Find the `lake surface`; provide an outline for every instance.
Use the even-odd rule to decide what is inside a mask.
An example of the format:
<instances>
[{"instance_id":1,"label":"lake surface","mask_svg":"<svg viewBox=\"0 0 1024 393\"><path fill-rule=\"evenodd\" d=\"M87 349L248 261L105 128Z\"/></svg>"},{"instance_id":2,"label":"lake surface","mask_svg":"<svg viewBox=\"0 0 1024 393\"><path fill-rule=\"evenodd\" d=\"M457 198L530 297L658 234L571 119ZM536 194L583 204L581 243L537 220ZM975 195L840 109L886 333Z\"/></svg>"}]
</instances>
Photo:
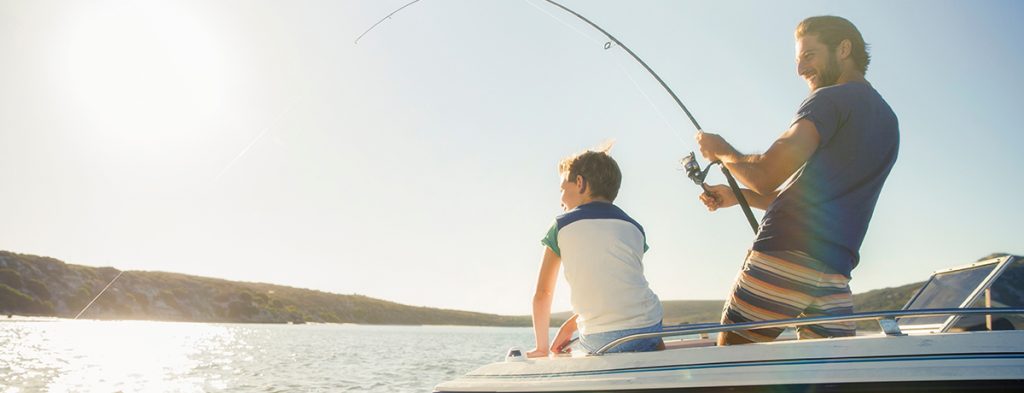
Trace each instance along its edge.
<instances>
[{"instance_id":1,"label":"lake surface","mask_svg":"<svg viewBox=\"0 0 1024 393\"><path fill-rule=\"evenodd\" d=\"M510 328L431 326L384 326L317 324L297 325L219 324L125 321L85 321L13 318L0 320L0 393L45 392L341 392L431 392L434 385L461 375L484 364L502 360L509 347L533 348L532 328Z\"/></svg>"}]
</instances>

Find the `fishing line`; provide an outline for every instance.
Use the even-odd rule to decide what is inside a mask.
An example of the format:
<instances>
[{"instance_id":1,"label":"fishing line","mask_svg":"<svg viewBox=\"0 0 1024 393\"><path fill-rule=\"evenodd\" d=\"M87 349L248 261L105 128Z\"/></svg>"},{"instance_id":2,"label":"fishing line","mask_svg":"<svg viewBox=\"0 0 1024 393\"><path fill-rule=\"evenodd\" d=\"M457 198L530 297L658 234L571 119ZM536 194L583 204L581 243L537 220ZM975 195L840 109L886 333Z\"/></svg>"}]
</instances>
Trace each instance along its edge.
<instances>
[{"instance_id":1,"label":"fishing line","mask_svg":"<svg viewBox=\"0 0 1024 393\"><path fill-rule=\"evenodd\" d=\"M679 133L675 132L676 130L667 119L663 112L656 105L651 98L631 75L622 63L621 59L615 57L615 64L619 69L633 84L637 90L646 100L655 111L667 127L669 133L683 144L687 143ZM523 0L527 3L534 7L534 8L586 38L597 45L601 45L606 50L611 49L610 41L601 42L584 33L580 30L549 12L540 7L529 0Z\"/></svg>"},{"instance_id":2,"label":"fishing line","mask_svg":"<svg viewBox=\"0 0 1024 393\"><path fill-rule=\"evenodd\" d=\"M602 33L618 46L624 50L646 69L672 97L676 103L684 112L697 130L702 131L700 125L674 92L660 77L656 72L641 59L630 49L620 41L602 28L583 16L568 8L552 0L545 0L582 20ZM611 44L606 44L606 49L610 48Z\"/></svg>"},{"instance_id":3,"label":"fishing line","mask_svg":"<svg viewBox=\"0 0 1024 393\"><path fill-rule=\"evenodd\" d=\"M627 52L630 56L644 67L652 77L654 77L685 114L699 133L703 132L702 128L692 114L673 91L654 70L628 47L612 35L596 24L578 13L552 0L544 0L549 3L573 15L604 34L611 41L604 44L605 49L611 48L613 43ZM737 183L726 166L721 161L715 161L708 165L719 164L723 174L726 178L732 191L743 211L752 229L757 233L759 228L747 201ZM698 184L708 193L708 189L702 176L694 176L700 174L699 165L694 158L693 152L687 157L681 160L691 180ZM389 14L376 23L359 36L357 40L368 33L385 20L401 10L420 0L414 0ZM573 28L576 32L583 33ZM650 98L643 95L651 102Z\"/></svg>"},{"instance_id":4,"label":"fishing line","mask_svg":"<svg viewBox=\"0 0 1024 393\"><path fill-rule=\"evenodd\" d=\"M252 139L250 143L237 154L235 158L230 161L218 174L214 179L215 183L217 181L232 167L261 139L276 125L278 124L280 120L284 118L286 114L290 112L294 106L294 101L293 101L281 112L264 128L262 132Z\"/></svg>"},{"instance_id":5,"label":"fishing line","mask_svg":"<svg viewBox=\"0 0 1024 393\"><path fill-rule=\"evenodd\" d=\"M634 86L646 100L658 115L661 120L663 121L667 128L667 132L676 138L680 143L685 145L687 141L683 139L682 135L678 133L661 110L657 106L649 95L644 91L636 80L630 74L621 63L621 60L616 59L616 64L619 68L633 84Z\"/></svg>"},{"instance_id":6,"label":"fishing line","mask_svg":"<svg viewBox=\"0 0 1024 393\"><path fill-rule=\"evenodd\" d=\"M125 272L121 270L100 292L100 293L95 296L74 318L76 320L87 310L91 307L96 300L113 285L116 280Z\"/></svg>"},{"instance_id":7,"label":"fishing line","mask_svg":"<svg viewBox=\"0 0 1024 393\"><path fill-rule=\"evenodd\" d=\"M532 6L539 11L543 13L579 34L580 35L586 38L595 44L600 45L606 45L608 42L601 42L588 35L580 30L559 18L535 4L529 0L523 0Z\"/></svg>"}]
</instances>

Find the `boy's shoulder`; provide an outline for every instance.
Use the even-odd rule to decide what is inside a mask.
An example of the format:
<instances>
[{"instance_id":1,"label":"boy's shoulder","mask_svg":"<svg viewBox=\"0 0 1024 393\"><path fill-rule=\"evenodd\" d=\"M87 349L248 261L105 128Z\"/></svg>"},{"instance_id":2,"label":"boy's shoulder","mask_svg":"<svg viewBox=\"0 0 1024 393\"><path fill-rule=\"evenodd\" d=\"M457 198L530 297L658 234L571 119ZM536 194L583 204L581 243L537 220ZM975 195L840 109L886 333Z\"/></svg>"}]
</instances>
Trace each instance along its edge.
<instances>
[{"instance_id":1,"label":"boy's shoulder","mask_svg":"<svg viewBox=\"0 0 1024 393\"><path fill-rule=\"evenodd\" d=\"M556 226L560 229L577 222L588 220L620 220L628 222L636 226L643 233L642 226L617 206L608 202L592 202L577 207L556 217Z\"/></svg>"}]
</instances>

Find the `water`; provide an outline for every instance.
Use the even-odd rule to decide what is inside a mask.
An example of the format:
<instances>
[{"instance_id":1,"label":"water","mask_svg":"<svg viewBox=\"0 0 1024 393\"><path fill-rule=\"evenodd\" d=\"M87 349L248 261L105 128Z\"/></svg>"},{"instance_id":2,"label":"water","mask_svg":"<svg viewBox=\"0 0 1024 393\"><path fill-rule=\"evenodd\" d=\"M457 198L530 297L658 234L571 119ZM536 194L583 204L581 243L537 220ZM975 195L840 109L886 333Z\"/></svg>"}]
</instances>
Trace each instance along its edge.
<instances>
[{"instance_id":1,"label":"water","mask_svg":"<svg viewBox=\"0 0 1024 393\"><path fill-rule=\"evenodd\" d=\"M532 329L440 326L381 326L318 324L302 325L216 324L127 321L82 321L47 319L0 319L0 393L49 392L430 392L437 383L454 378L484 364L501 360L509 347L532 348Z\"/></svg>"}]
</instances>

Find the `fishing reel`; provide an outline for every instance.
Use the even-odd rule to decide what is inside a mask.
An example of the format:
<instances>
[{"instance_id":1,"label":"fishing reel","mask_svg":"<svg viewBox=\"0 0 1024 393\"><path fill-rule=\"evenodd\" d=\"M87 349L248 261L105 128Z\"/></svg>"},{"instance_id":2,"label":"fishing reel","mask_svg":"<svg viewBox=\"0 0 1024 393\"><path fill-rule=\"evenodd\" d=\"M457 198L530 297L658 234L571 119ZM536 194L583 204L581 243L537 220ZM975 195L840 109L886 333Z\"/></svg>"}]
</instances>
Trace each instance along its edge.
<instances>
[{"instance_id":1,"label":"fishing reel","mask_svg":"<svg viewBox=\"0 0 1024 393\"><path fill-rule=\"evenodd\" d=\"M689 178L697 185L701 186L706 193L708 191L705 184L705 180L709 172L711 167L714 163L710 164L702 171L700 165L697 161L693 152L690 152L687 156L683 157L680 161Z\"/></svg>"},{"instance_id":2,"label":"fishing reel","mask_svg":"<svg viewBox=\"0 0 1024 393\"><path fill-rule=\"evenodd\" d=\"M710 191L705 182L705 180L712 166L716 164L720 165L721 169L731 188L751 227L756 234L759 229L757 222L749 206L749 204L738 185L726 166L719 161L715 161L710 163L702 170L699 163L696 159L694 153L690 152L687 156L683 157L680 162L687 174L688 178L701 187L706 195L713 196Z\"/></svg>"}]
</instances>

